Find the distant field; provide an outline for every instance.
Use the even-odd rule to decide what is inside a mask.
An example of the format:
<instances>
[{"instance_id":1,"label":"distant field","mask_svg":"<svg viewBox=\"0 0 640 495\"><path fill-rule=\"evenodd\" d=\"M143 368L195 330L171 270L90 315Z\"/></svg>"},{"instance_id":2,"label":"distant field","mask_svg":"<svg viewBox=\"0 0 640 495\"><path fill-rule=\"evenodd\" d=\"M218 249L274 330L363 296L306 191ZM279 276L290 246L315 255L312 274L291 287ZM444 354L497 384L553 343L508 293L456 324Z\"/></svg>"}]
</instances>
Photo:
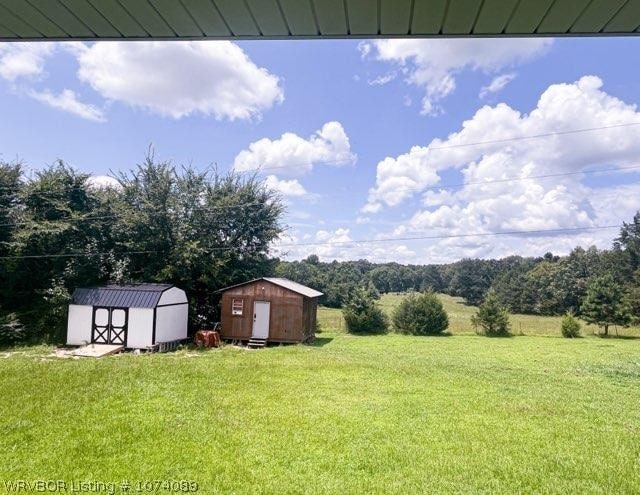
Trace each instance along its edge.
<instances>
[{"instance_id":1,"label":"distant field","mask_svg":"<svg viewBox=\"0 0 640 495\"><path fill-rule=\"evenodd\" d=\"M138 480L196 480L201 494L534 494L639 494L640 482L640 340L534 338L490 339L469 334L449 337L359 336L325 331L314 346L277 346L255 351L228 346L223 349L205 351L183 350L163 355L123 355L94 360L62 360L46 356L52 349L42 347L19 349L14 354L0 353L0 453L0 493L6 493L4 481L41 479L114 482L130 481L136 494Z\"/></svg>"},{"instance_id":2,"label":"distant field","mask_svg":"<svg viewBox=\"0 0 640 495\"><path fill-rule=\"evenodd\" d=\"M510 315L511 328L513 335L529 335L560 336L560 317L555 317L524 315ZM453 297L443 294L438 294L449 316L449 332L456 334L473 334L474 330L471 324L471 316L476 312L477 308L465 304L461 298ZM320 307L318 313L318 320L322 329L340 332L345 331L341 310L330 308ZM389 315L405 296L401 294L384 294L378 303ZM640 336L640 328L613 328L609 330L612 335L627 336ZM597 327L581 322L583 326L583 335L588 336L598 331Z\"/></svg>"}]
</instances>

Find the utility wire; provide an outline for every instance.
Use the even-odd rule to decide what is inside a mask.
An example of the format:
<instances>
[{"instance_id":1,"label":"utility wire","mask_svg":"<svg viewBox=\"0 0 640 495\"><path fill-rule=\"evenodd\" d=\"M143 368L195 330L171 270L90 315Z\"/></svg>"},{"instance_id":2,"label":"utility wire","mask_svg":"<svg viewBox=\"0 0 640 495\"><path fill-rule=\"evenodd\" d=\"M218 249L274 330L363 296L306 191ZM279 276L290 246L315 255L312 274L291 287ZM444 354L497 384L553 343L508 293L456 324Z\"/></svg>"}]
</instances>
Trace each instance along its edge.
<instances>
[{"instance_id":1,"label":"utility wire","mask_svg":"<svg viewBox=\"0 0 640 495\"><path fill-rule=\"evenodd\" d=\"M158 251L127 251L125 252L87 252L77 253L55 254L33 255L26 255L6 256L0 257L0 260L36 259L62 258L85 257L91 257L113 255L145 254L156 254Z\"/></svg>"},{"instance_id":2,"label":"utility wire","mask_svg":"<svg viewBox=\"0 0 640 495\"><path fill-rule=\"evenodd\" d=\"M72 222L80 222L90 220L104 220L122 218L129 212L110 215L90 215L66 218L50 220L25 221L1 224L0 227L7 227L24 225L28 225L33 223L44 224L42 223L53 224ZM191 208L189 211L180 211L166 212L172 215L180 216L189 213L199 211L207 212L208 211L215 211L249 207L250 206L259 206L264 204L264 202L249 202L240 204L230 205L204 206ZM138 209L135 213L139 213Z\"/></svg>"},{"instance_id":3,"label":"utility wire","mask_svg":"<svg viewBox=\"0 0 640 495\"><path fill-rule=\"evenodd\" d=\"M614 124L603 126L557 131L545 133L490 140L467 143L452 144L440 146L426 146L426 151L434 151L487 145L490 144L500 144L525 140L545 138L548 137L568 135L591 132L610 129L636 126L640 125L640 122L630 122L626 123ZM260 166L253 168L238 171L242 172L247 172L252 171L259 172L267 170L287 169L326 164L327 165L335 164L336 165L350 163L353 159L343 159L339 160L313 161L306 162L302 162L292 165L266 166ZM17 190L12 186L0 186L0 190ZM85 186L75 186L70 188L66 190L81 189Z\"/></svg>"},{"instance_id":4,"label":"utility wire","mask_svg":"<svg viewBox=\"0 0 640 495\"><path fill-rule=\"evenodd\" d=\"M593 170L579 171L539 175L535 176L486 180L421 188L395 188L394 191L413 191L444 190L467 187L465 186L516 182L539 179L554 178L587 174L595 174L615 172L621 172L640 169L640 165L633 165L633 166ZM69 222L79 222L91 220L100 221L122 218L125 214L116 214L112 215L91 215L51 220L44 220L36 221L36 223L59 224L63 224ZM260 206L264 202L248 202L231 205L225 205L194 207L189 211L200 211L204 212L211 211L228 210L238 208L244 208L254 206ZM32 221L22 221L18 222L0 224L0 227L7 227L27 225L35 222ZM179 217L186 212L171 212Z\"/></svg>"},{"instance_id":5,"label":"utility wire","mask_svg":"<svg viewBox=\"0 0 640 495\"><path fill-rule=\"evenodd\" d=\"M458 234L421 236L411 237L403 237L341 241L333 241L298 243L283 244L271 247L277 249L291 247L344 245L355 244L353 245L390 242L402 242L420 240L430 240L459 238L505 236L534 236L546 234L554 234L580 232L622 228L622 225L603 225L605 226L581 227L569 228L511 231ZM0 260L19 259L60 258L95 256L100 256L112 254L118 255L135 254L159 254L159 251L128 251L130 252L110 253L90 253L46 254L40 255L8 256L0 257ZM234 251L239 249L234 246L218 247L206 248L210 251ZM265 247L257 244L255 245L248 245L245 247Z\"/></svg>"},{"instance_id":6,"label":"utility wire","mask_svg":"<svg viewBox=\"0 0 640 495\"><path fill-rule=\"evenodd\" d=\"M607 225L603 226L581 227L552 229L530 230L518 231L516 230L508 231L477 233L440 235L408 237L402 237L340 241L318 242L296 243L280 245L275 247L292 247L322 245L366 244L372 243L393 242L401 242L419 240L432 240L456 238L483 237L521 235L525 236L530 235L549 234L568 233L586 231L604 230L608 229L621 228L621 225Z\"/></svg>"},{"instance_id":7,"label":"utility wire","mask_svg":"<svg viewBox=\"0 0 640 495\"><path fill-rule=\"evenodd\" d=\"M636 170L640 170L640 164L623 167L615 167L600 169L591 169L579 171L554 173L537 175L522 177L512 177L500 179L491 179L429 186L410 188L394 188L393 192L420 192L432 190L446 190L463 188L467 186L476 185L488 185L498 183L520 182L530 180L575 176L582 175L592 175L623 172ZM49 192L29 193L29 196L46 197L57 195L57 191L47 191ZM262 203L241 203L241 204L225 206L225 208L239 208L258 205ZM352 192L345 192L341 195L352 195ZM334 193L330 196L334 197L339 194ZM0 195L0 199L7 197ZM19 195L15 194L16 198Z\"/></svg>"},{"instance_id":8,"label":"utility wire","mask_svg":"<svg viewBox=\"0 0 640 495\"><path fill-rule=\"evenodd\" d=\"M563 177L581 175L588 175L615 172L622 172L640 169L640 165L631 165L633 166L602 169L593 169L581 171L567 172L546 174L523 177L512 177L501 179L492 179L448 184L411 188L394 188L393 191L412 192L419 192L433 190L445 190L462 188L473 185L488 185L496 183L500 183L519 182L523 181L541 179Z\"/></svg>"}]
</instances>

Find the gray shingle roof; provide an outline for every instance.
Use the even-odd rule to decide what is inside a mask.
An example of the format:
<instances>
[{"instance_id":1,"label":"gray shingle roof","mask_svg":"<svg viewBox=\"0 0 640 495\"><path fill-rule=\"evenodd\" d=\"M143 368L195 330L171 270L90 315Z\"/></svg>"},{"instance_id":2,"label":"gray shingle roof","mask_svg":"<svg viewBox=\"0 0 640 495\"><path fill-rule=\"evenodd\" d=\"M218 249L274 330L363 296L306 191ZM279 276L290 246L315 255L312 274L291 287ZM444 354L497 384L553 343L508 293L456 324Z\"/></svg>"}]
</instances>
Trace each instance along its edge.
<instances>
[{"instance_id":1,"label":"gray shingle roof","mask_svg":"<svg viewBox=\"0 0 640 495\"><path fill-rule=\"evenodd\" d=\"M94 306L133 308L152 308L156 307L163 292L173 286L169 284L137 284L124 286L112 285L102 287L88 288L79 288L74 291L72 298L72 304Z\"/></svg>"}]
</instances>

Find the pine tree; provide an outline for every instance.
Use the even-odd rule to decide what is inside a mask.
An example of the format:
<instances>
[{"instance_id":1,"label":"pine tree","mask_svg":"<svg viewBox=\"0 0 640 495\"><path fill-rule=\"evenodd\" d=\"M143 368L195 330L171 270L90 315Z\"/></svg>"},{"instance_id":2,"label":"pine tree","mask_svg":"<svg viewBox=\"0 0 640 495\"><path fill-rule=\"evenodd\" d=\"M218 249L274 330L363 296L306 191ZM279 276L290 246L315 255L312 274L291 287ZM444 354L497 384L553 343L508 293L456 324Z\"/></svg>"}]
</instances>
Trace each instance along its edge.
<instances>
[{"instance_id":1,"label":"pine tree","mask_svg":"<svg viewBox=\"0 0 640 495\"><path fill-rule=\"evenodd\" d=\"M509 312L499 302L494 290L490 290L487 295L483 303L480 305L476 314L472 316L471 321L477 332L489 336L508 336L510 327L509 322Z\"/></svg>"},{"instance_id":2,"label":"pine tree","mask_svg":"<svg viewBox=\"0 0 640 495\"><path fill-rule=\"evenodd\" d=\"M386 315L375 303L375 299L369 289L365 288L359 288L352 292L348 301L343 310L343 314L347 329L351 333L386 333L388 330L388 319Z\"/></svg>"},{"instance_id":3,"label":"pine tree","mask_svg":"<svg viewBox=\"0 0 640 495\"><path fill-rule=\"evenodd\" d=\"M400 304L395 310L392 317L395 330L399 333L413 335L438 335L443 333L448 327L449 323L448 316L441 301L436 294L430 291L419 295L412 294L404 298Z\"/></svg>"},{"instance_id":4,"label":"pine tree","mask_svg":"<svg viewBox=\"0 0 640 495\"><path fill-rule=\"evenodd\" d=\"M588 287L586 296L581 308L581 318L590 323L595 324L603 328L605 337L608 334L609 326L614 325L626 326L630 323L631 317L629 309L623 289L615 280L611 274L607 274L602 276L594 278L591 282Z\"/></svg>"}]
</instances>

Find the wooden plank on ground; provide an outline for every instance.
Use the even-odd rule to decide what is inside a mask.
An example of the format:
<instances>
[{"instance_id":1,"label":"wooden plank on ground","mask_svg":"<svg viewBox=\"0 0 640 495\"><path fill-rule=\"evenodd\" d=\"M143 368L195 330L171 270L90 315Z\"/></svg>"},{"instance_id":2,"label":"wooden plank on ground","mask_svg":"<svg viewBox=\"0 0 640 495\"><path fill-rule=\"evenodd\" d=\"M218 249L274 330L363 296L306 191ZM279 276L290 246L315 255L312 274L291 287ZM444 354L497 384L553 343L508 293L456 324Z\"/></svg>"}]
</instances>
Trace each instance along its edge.
<instances>
[{"instance_id":1,"label":"wooden plank on ground","mask_svg":"<svg viewBox=\"0 0 640 495\"><path fill-rule=\"evenodd\" d=\"M83 357L92 357L97 358L102 357L120 352L124 349L123 345L92 344L91 344L81 347L73 351L73 355Z\"/></svg>"}]
</instances>

